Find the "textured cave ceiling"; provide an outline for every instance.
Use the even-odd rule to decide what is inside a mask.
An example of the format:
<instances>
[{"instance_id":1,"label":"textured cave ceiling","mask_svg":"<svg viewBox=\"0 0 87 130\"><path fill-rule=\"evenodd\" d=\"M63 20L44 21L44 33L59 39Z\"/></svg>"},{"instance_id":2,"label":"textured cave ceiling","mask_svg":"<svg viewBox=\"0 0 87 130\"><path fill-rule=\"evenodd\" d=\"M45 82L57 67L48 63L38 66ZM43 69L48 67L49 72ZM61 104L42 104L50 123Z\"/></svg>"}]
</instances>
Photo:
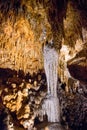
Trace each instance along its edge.
<instances>
[{"instance_id":1,"label":"textured cave ceiling","mask_svg":"<svg viewBox=\"0 0 87 130\"><path fill-rule=\"evenodd\" d=\"M0 66L5 68L9 66L9 68L16 69L18 70L20 68L24 70L24 71L28 71L29 67L33 72L33 69L37 70L43 66L42 50L42 46L46 41L50 42L52 39L54 43L54 47L59 51L63 43L64 44L71 46L69 47L74 47L78 39L84 40L83 39L82 29L83 29L87 30L87 0L10 0L0 0L0 57L1 61Z\"/></svg>"}]
</instances>

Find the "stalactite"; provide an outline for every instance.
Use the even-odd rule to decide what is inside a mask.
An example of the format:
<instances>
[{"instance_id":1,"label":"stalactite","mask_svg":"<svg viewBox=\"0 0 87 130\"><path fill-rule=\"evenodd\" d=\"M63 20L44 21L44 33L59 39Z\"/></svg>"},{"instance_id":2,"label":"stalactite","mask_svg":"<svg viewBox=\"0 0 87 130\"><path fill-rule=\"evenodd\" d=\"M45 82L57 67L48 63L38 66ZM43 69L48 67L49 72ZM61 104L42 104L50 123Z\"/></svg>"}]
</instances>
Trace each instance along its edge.
<instances>
[{"instance_id":1,"label":"stalactite","mask_svg":"<svg viewBox=\"0 0 87 130\"><path fill-rule=\"evenodd\" d=\"M43 49L44 53L43 51L44 59L44 66L46 74L47 80L47 94L46 98L43 103L42 106L42 116L45 115L47 115L49 123L50 122L60 122L60 111L59 100L57 96L57 82L58 76L57 78L58 73L57 75L58 61L58 54L55 50L54 48L50 47L51 45L49 47L49 43L48 45L44 46L44 51Z\"/></svg>"}]
</instances>

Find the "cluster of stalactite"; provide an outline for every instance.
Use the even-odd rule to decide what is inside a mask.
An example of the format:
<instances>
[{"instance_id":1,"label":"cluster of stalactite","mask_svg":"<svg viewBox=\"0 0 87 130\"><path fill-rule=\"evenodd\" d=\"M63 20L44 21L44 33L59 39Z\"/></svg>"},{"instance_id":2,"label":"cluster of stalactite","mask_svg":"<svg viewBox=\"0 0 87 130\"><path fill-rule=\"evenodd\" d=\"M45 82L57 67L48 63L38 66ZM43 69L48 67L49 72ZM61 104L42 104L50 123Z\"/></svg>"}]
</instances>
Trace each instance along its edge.
<instances>
[{"instance_id":1,"label":"cluster of stalactite","mask_svg":"<svg viewBox=\"0 0 87 130\"><path fill-rule=\"evenodd\" d=\"M37 35L38 29L40 34L43 31L44 26L46 29L48 25L47 26L46 19L48 19L49 23L51 27L52 35L50 32L50 34L47 38L51 37L52 38L53 36L55 47L55 48L59 49L61 48L62 38L65 37L65 41L67 44L71 44L72 47L74 45L73 41L76 41L81 34L81 27L85 25L82 24L82 17L85 16L86 13L85 12L86 9L84 7L81 9L79 9L79 5L84 5L86 6L86 1L77 1L71 0L73 1L59 0L58 1L56 0L47 1L43 0L44 1L37 0L31 1L27 1L21 0L23 1L15 0L17 1L13 0L11 3L10 0L6 1L3 1L1 0L0 5L0 13L1 17L0 18L1 23L7 21L7 18L11 23L13 29L15 22L19 19L21 19L18 17L22 17L28 20L32 27L32 29L35 29L36 33L35 32L36 38L35 40L39 38L39 35ZM40 29L38 25L42 26L40 25L42 22L42 21L44 21L43 23L43 27ZM70 36L67 31L67 30L71 32ZM84 14L79 13L83 11L84 8ZM72 34L72 33L76 33L77 31L77 34L76 35ZM66 30L67 27L65 26L68 26L68 29ZM38 27L38 28L36 27L37 25ZM70 21L68 20L71 19ZM71 24L70 26L68 25ZM47 14L47 18L46 17ZM77 16L78 14L78 18ZM65 19L65 23L64 21ZM83 4L80 4L81 3ZM86 20L86 17L85 18ZM2 26L3 28L3 25Z\"/></svg>"},{"instance_id":2,"label":"cluster of stalactite","mask_svg":"<svg viewBox=\"0 0 87 130\"><path fill-rule=\"evenodd\" d=\"M82 3L86 5L85 1L79 1L70 0L72 1L64 0L41 0L33 0L35 1L29 0L30 1L22 0L14 0L10 1L10 0L5 1L1 0L0 3L0 24L1 28L0 33L0 57L1 61L0 66L6 68L8 65L10 68L17 69L15 70L21 69L25 72L29 71L30 68L31 72L36 71L40 68L43 68L42 47L42 43L46 44L46 41L48 41L53 40L54 47L58 50L60 50L62 46L62 44L65 44L70 47L75 49L75 46L78 40L84 40L82 32L87 26L86 22L87 18L86 14L86 10L83 5L83 8L79 8L81 4L79 3ZM79 41L78 44L79 46Z\"/></svg>"},{"instance_id":3,"label":"cluster of stalactite","mask_svg":"<svg viewBox=\"0 0 87 130\"><path fill-rule=\"evenodd\" d=\"M40 57L42 52L41 51L41 46L38 42L34 44L34 38L33 33L30 26L29 22L23 16L19 17L19 15L13 26L13 19L15 18L11 19L9 16L8 19L6 21L2 22L1 23L2 28L0 38L0 57L1 61L0 66L6 68L9 66L9 68L12 68L17 70L20 69L24 70L24 72L27 72L29 68L31 68L31 71L35 69L35 67L37 71L38 69L38 58L39 60L39 68L41 67L42 61ZM30 67L31 65L33 61L33 63L35 62L34 66ZM13 15L11 16L14 17Z\"/></svg>"}]
</instances>

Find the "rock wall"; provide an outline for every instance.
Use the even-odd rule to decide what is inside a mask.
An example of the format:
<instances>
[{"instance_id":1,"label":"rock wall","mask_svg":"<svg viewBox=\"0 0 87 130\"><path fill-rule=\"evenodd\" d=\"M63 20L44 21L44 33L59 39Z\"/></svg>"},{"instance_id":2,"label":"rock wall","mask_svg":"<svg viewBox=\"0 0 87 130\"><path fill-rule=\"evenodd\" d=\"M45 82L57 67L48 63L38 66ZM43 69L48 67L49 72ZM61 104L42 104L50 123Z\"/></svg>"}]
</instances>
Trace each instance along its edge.
<instances>
[{"instance_id":1,"label":"rock wall","mask_svg":"<svg viewBox=\"0 0 87 130\"><path fill-rule=\"evenodd\" d=\"M0 72L3 71L3 75L5 74L6 81L0 74L0 96L2 104L0 107L1 111L3 111L3 115L4 113L3 109L4 110L7 109L7 115L11 116L8 118L12 118L11 123L13 123L13 126L16 127L20 126L20 124L25 128L32 128L34 124L34 120L37 115L38 117L38 110L39 110L41 106L40 106L42 101L46 94L46 90L47 86L46 82L46 78L45 74L43 70L39 70L38 73L33 73L33 75L32 75L29 73L25 74L27 75L22 75L24 74L23 71L18 72L14 73L14 71L9 69L10 70L2 69ZM6 118L5 116L4 118ZM1 113L0 114L1 116ZM8 125L9 127L9 124Z\"/></svg>"}]
</instances>

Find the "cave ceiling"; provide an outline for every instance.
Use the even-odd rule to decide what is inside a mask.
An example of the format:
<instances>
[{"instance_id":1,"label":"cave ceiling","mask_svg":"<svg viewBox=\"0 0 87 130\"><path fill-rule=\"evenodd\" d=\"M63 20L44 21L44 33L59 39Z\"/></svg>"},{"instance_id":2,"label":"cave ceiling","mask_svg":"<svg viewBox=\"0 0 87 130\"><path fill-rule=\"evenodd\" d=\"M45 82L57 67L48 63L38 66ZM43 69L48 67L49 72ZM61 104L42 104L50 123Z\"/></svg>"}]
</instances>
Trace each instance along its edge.
<instances>
[{"instance_id":1,"label":"cave ceiling","mask_svg":"<svg viewBox=\"0 0 87 130\"><path fill-rule=\"evenodd\" d=\"M23 69L26 73L30 68L32 72L34 69L35 71L43 67L42 49L43 43L44 45L47 40L49 44L52 40L54 44L54 46L58 52L61 48L63 44L67 45L72 48L74 48L76 43L79 39L83 41L82 42L86 44L87 37L83 35L85 34L86 36L87 24L87 0L0 0L0 62L0 67L6 68L8 67L14 69ZM78 45L79 47L79 41L78 43L77 47Z\"/></svg>"}]
</instances>

